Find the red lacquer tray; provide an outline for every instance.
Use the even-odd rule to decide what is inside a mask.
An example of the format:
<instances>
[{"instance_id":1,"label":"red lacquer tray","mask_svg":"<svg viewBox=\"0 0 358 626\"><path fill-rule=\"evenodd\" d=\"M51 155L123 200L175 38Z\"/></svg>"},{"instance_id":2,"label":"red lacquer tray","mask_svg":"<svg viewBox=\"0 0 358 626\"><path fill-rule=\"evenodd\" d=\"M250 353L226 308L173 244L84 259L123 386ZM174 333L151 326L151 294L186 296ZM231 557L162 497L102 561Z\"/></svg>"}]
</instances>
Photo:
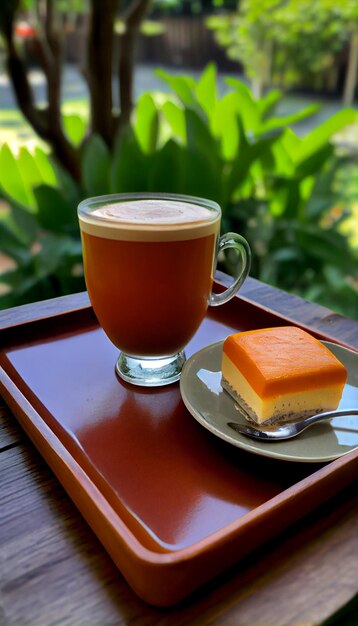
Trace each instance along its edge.
<instances>
[{"instance_id":1,"label":"red lacquer tray","mask_svg":"<svg viewBox=\"0 0 358 626\"><path fill-rule=\"evenodd\" d=\"M325 465L291 463L255 456L217 439L196 423L182 403L178 383L158 389L140 389L121 382L113 371L117 352L98 325L91 308L87 305L81 309L22 324L0 331L0 391L21 424L48 463L133 589L147 602L161 606L175 603L352 481L358 465L358 454L353 452ZM221 340L234 331L285 324L287 320L236 296L230 303L210 311L187 350L188 356L206 345Z\"/></svg>"}]
</instances>

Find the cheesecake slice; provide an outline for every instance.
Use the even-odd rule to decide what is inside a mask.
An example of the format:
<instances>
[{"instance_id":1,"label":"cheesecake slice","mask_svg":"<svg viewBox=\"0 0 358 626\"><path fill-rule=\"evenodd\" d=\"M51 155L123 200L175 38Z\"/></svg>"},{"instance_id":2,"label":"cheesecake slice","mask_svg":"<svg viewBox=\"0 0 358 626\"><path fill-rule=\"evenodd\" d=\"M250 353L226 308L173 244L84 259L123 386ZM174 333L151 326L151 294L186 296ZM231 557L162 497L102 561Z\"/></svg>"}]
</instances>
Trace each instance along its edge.
<instances>
[{"instance_id":1,"label":"cheesecake slice","mask_svg":"<svg viewBox=\"0 0 358 626\"><path fill-rule=\"evenodd\" d=\"M348 374L344 366L323 344L308 333L296 327L288 326L243 332L228 336L223 345L222 364L222 387L230 393L242 408L248 419L260 424L267 425L285 421L293 421L320 412L337 409Z\"/></svg>"}]
</instances>

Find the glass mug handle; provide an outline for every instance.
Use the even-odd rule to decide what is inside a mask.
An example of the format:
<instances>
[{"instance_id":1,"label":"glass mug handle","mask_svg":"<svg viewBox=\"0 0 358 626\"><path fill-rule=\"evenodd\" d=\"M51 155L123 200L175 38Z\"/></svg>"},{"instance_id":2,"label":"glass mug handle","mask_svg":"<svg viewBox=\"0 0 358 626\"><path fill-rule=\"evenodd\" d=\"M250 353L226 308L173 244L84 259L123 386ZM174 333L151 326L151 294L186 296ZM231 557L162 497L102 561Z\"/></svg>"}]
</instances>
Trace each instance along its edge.
<instances>
[{"instance_id":1,"label":"glass mug handle","mask_svg":"<svg viewBox=\"0 0 358 626\"><path fill-rule=\"evenodd\" d=\"M240 264L238 274L234 281L226 290L221 293L211 293L209 299L209 305L213 306L217 306L225 303L234 296L241 286L249 273L251 261L251 252L248 242L241 236L235 233L228 232L220 237L218 242L217 257L221 251L228 249L234 249L240 254Z\"/></svg>"}]
</instances>

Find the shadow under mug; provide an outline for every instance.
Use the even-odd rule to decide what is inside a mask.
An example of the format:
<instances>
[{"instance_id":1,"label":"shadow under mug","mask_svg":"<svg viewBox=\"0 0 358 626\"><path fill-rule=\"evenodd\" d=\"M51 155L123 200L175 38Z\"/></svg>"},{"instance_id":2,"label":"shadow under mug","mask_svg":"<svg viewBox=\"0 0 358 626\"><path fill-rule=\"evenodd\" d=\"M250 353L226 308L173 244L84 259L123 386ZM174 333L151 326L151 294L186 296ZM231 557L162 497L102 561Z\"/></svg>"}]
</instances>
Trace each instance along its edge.
<instances>
[{"instance_id":1,"label":"shadow under mug","mask_svg":"<svg viewBox=\"0 0 358 626\"><path fill-rule=\"evenodd\" d=\"M99 323L109 338L120 351L116 367L117 374L127 382L143 386L160 386L178 381L186 357L184 349L205 317L208 306L219 306L233 297L243 283L250 269L250 249L246 239L235 233L220 234L221 208L216 202L184 195L139 193L135 194L119 194L90 198L80 203L78 211L82 242L85 278L90 300ZM228 249L235 249L239 255L238 272L231 286L219 294L212 293L213 278L219 253Z\"/></svg>"}]
</instances>

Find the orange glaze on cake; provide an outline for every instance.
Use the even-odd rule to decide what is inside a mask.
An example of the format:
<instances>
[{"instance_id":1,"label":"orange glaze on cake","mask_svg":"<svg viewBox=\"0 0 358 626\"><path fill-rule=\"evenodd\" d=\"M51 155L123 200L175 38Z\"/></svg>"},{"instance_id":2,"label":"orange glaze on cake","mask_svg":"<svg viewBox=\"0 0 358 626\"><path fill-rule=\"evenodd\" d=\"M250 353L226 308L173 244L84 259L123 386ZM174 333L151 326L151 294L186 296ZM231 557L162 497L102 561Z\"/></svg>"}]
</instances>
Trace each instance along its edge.
<instances>
[{"instance_id":1,"label":"orange glaze on cake","mask_svg":"<svg viewBox=\"0 0 358 626\"><path fill-rule=\"evenodd\" d=\"M265 398L333 385L344 384L347 378L347 373L345 368L331 352L318 340L299 328L287 326L260 330L249 331L231 335L224 342L224 352L234 364L238 365L240 371L260 397Z\"/></svg>"}]
</instances>

